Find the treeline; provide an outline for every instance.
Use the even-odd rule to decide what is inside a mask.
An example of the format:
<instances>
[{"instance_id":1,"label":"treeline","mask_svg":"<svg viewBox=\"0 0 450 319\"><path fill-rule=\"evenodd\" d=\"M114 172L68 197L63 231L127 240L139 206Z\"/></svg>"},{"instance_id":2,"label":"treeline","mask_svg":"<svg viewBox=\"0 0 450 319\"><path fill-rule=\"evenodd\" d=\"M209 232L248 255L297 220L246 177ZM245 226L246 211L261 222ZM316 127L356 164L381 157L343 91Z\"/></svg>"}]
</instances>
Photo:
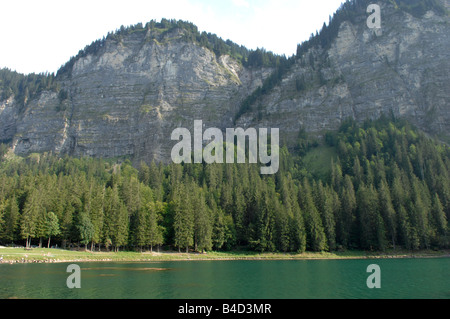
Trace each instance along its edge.
<instances>
[{"instance_id":1,"label":"treeline","mask_svg":"<svg viewBox=\"0 0 450 319\"><path fill-rule=\"evenodd\" d=\"M85 245L90 248L127 249L151 249L162 246L184 250L231 250L241 248L259 251L295 252L352 249L379 250L402 247L408 249L435 249L449 247L448 219L450 215L450 151L448 147L434 142L420 134L406 123L384 121L368 122L361 126L352 121L345 122L338 133L327 134L326 143L337 151L328 176L323 179L314 178L299 156L291 155L284 146L281 150L280 172L272 176L260 176L259 165L241 164L205 164L167 165L142 163L137 170L128 160L120 165L98 159L59 158L47 154L31 156L22 160L2 159L0 173L0 243L4 245L14 244L31 245ZM307 152L324 146L317 143L304 144Z\"/></svg>"},{"instance_id":2,"label":"treeline","mask_svg":"<svg viewBox=\"0 0 450 319\"><path fill-rule=\"evenodd\" d=\"M217 57L224 55L228 55L232 57L243 65L249 67L275 67L283 57L274 54L263 49L250 50L229 40L224 40L215 34L199 31L197 26L192 23L180 20L169 19L163 19L159 22L152 20L144 25L140 23L126 27L122 26L114 32L110 32L107 36L93 42L80 51L58 70L57 75L59 76L65 74L70 76L74 63L79 59L91 54L96 54L105 44L107 40L121 41L125 37L134 33L141 32L144 37L148 31L153 31L150 35L150 39L154 39L159 40L168 34L178 29L183 31L182 39L187 42L194 43L206 48L215 53Z\"/></svg>"},{"instance_id":3,"label":"treeline","mask_svg":"<svg viewBox=\"0 0 450 319\"><path fill-rule=\"evenodd\" d=\"M320 46L325 49L329 48L330 44L336 39L340 26L345 21L349 21L354 24L363 21L364 23L368 16L367 11L367 7L374 2L370 0L348 0L343 2L337 11L333 15L329 17L329 24L324 23L321 30L316 32L315 34L311 34L310 39L298 45L297 50L297 58L300 58L312 48L316 46ZM440 15L444 15L448 14L447 10L440 0L387 0L385 1L393 5L395 9L407 12L420 19L427 11L431 10Z\"/></svg>"},{"instance_id":4,"label":"treeline","mask_svg":"<svg viewBox=\"0 0 450 319\"><path fill-rule=\"evenodd\" d=\"M396 7L409 13L418 18L421 18L427 11L432 10L439 15L443 15L448 14L447 10L443 4L440 0L392 0L396 6Z\"/></svg>"},{"instance_id":5,"label":"treeline","mask_svg":"<svg viewBox=\"0 0 450 319\"><path fill-rule=\"evenodd\" d=\"M0 70L0 101L4 101L14 95L16 103L22 108L25 106L28 100L36 98L43 90L51 91L55 91L59 90L59 86L58 86L53 73L36 74L32 73L33 74L24 75L5 68Z\"/></svg>"},{"instance_id":6,"label":"treeline","mask_svg":"<svg viewBox=\"0 0 450 319\"><path fill-rule=\"evenodd\" d=\"M360 247L365 249L372 248L380 250L398 245L408 249L425 249L449 246L448 220L450 216L450 149L445 145L433 143L430 139L419 133L405 122L392 122L382 119L375 123L366 122L362 128L352 121L344 122L338 135L327 134L327 142L336 148L339 160L333 165L330 183L335 190L351 182L355 191L356 201L355 210L347 216L353 223L354 230L343 231L350 237L355 236L359 238ZM353 203L353 200L345 200L346 204Z\"/></svg>"}]
</instances>

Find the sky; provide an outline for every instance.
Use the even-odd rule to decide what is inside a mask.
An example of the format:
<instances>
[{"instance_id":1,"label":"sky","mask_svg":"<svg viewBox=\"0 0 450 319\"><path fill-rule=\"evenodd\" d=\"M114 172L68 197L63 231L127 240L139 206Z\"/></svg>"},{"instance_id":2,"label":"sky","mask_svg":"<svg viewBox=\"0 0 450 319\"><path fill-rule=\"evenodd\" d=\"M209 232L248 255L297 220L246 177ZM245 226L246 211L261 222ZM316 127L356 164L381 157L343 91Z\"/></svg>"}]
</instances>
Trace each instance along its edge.
<instances>
[{"instance_id":1,"label":"sky","mask_svg":"<svg viewBox=\"0 0 450 319\"><path fill-rule=\"evenodd\" d=\"M163 18L188 21L194 23L200 30L216 34L225 40L229 39L250 49L263 48L274 53L288 56L295 54L297 45L321 28L324 22L328 23L330 17L345 0L211 0L47 0L0 0L0 68L6 67L21 73L55 72L81 49L92 42L118 29L122 25L127 26L154 20L159 21Z\"/></svg>"}]
</instances>

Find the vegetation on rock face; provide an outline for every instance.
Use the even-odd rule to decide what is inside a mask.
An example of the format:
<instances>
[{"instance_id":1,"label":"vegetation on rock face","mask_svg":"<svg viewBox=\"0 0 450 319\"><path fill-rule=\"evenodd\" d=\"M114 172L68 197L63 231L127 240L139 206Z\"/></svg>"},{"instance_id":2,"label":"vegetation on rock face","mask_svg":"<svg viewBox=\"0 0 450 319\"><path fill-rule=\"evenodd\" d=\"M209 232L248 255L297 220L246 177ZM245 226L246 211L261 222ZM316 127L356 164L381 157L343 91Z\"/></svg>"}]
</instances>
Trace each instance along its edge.
<instances>
[{"instance_id":1,"label":"vegetation on rock face","mask_svg":"<svg viewBox=\"0 0 450 319\"><path fill-rule=\"evenodd\" d=\"M190 43L194 43L200 46L208 49L218 57L224 55L228 55L247 67L271 67L277 65L281 57L262 49L250 50L229 40L224 40L216 35L205 32L200 32L197 27L192 23L180 20L172 20L162 19L159 23L153 20L149 22L144 26L140 23L136 25L126 27L122 26L113 33L109 33L107 36L100 40L95 41L79 52L77 56L73 57L64 65L58 70L57 76L66 74L70 75L74 64L77 60L91 54L96 55L108 40L120 42L126 37L134 33L140 32L143 41L156 40L158 44L166 37L173 35L174 38ZM176 31L180 33L175 35Z\"/></svg>"},{"instance_id":2,"label":"vegetation on rock face","mask_svg":"<svg viewBox=\"0 0 450 319\"><path fill-rule=\"evenodd\" d=\"M207 48L217 56L228 55L246 67L253 68L269 67L274 68L281 66L285 67L287 59L283 56L276 55L263 49L249 50L243 46L238 45L229 40L226 41L214 34L203 32L199 32L198 28L192 23L179 20L171 20L163 19L159 22L152 20L144 26L140 23L136 25L126 27L122 26L114 32L108 33L107 36L93 42L81 50L58 70L56 74L33 74L25 75L6 69L0 70L0 102L13 96L21 109L25 109L28 101L39 97L40 93L44 91L50 91L57 92L61 102L68 98L68 94L66 90L60 88L60 78L71 76L73 67L76 61L89 55L96 55L105 45L109 41L121 42L128 36L139 32L142 41L156 40L158 44L163 39L179 32L174 38L180 39L182 41L189 42Z\"/></svg>"},{"instance_id":3,"label":"vegetation on rock face","mask_svg":"<svg viewBox=\"0 0 450 319\"><path fill-rule=\"evenodd\" d=\"M282 78L289 72L296 61L304 60L308 61L312 69L317 72L320 79L321 85L325 84L320 71L328 62L322 51L328 49L337 36L342 23L348 21L355 24L359 21L365 21L363 18L367 16L367 7L374 2L370 0L351 0L343 3L340 7L329 20L328 25L324 22L321 30L310 36L309 40L305 41L298 45L296 55L288 59L284 57L277 63L273 65L274 69L273 74L266 79L262 87L258 87L254 92L243 101L238 112L235 117L235 120L239 119L245 113L252 110L252 106L266 94L281 83ZM407 12L418 18L422 17L429 9L440 15L448 14L445 8L439 0L390 0L396 9ZM303 79L299 78L296 82L296 88L300 93L307 85ZM311 52L312 49L318 52Z\"/></svg>"},{"instance_id":4,"label":"vegetation on rock face","mask_svg":"<svg viewBox=\"0 0 450 319\"><path fill-rule=\"evenodd\" d=\"M57 91L59 88L56 80L54 74L34 74L24 75L5 68L0 70L0 101L4 101L13 95L20 108L25 108L24 107L28 101L36 98L44 91Z\"/></svg>"},{"instance_id":5,"label":"vegetation on rock face","mask_svg":"<svg viewBox=\"0 0 450 319\"><path fill-rule=\"evenodd\" d=\"M368 0L349 0L344 3L329 20L328 26L325 22L322 29L311 36L309 40L298 45L296 55L289 58L272 53L262 49L250 50L229 40L224 40L214 34L199 31L193 23L179 20L171 20L163 19L159 22L152 20L144 25L140 23L129 27L122 26L114 32L110 32L107 36L93 42L81 50L58 70L56 74L37 74L22 75L7 69L0 70L0 100L5 100L13 95L21 110L25 108L28 101L38 97L41 92L45 90L60 93L60 85L58 79L64 76L70 76L74 65L77 60L84 57L97 54L105 45L107 41L121 41L128 36L139 33L143 40L160 40L178 30L182 34L178 37L184 41L194 43L210 50L218 56L229 55L247 68L260 68L265 67L273 69L273 73L265 80L262 86L258 88L244 100L235 116L235 120L239 119L242 115L251 110L253 105L262 97L278 85L294 64L296 60L302 59L311 49L317 47L327 49L337 36L341 23L345 21L355 22L357 18L366 15L366 8L372 2ZM439 0L388 0L396 9L405 11L417 17L423 16L429 9L440 15L448 14L445 8ZM297 82L297 91L303 90L306 85L300 78ZM317 64L320 70L322 63L327 63L322 58L318 63L311 60L312 65ZM64 90L63 97L67 94Z\"/></svg>"},{"instance_id":6,"label":"vegetation on rock face","mask_svg":"<svg viewBox=\"0 0 450 319\"><path fill-rule=\"evenodd\" d=\"M275 176L260 176L259 165L241 164L187 164L183 165L143 164L136 170L128 160L119 164L98 159L57 157L48 154L34 155L24 159L4 158L6 149L2 148L0 171L0 243L4 245L15 243L42 244L42 240L51 238L51 243L65 246L69 244L138 250L162 245L176 247L181 250L231 250L244 247L251 250L262 252L338 251L344 249L382 250L392 248L403 248L413 250L449 247L450 187L450 149L425 137L405 122L381 119L360 125L350 120L345 122L337 133L327 134L326 145L311 141L304 133L300 138L298 151L291 154L284 146L281 151L280 170ZM327 171L310 163L309 154L326 150L330 158Z\"/></svg>"}]
</instances>

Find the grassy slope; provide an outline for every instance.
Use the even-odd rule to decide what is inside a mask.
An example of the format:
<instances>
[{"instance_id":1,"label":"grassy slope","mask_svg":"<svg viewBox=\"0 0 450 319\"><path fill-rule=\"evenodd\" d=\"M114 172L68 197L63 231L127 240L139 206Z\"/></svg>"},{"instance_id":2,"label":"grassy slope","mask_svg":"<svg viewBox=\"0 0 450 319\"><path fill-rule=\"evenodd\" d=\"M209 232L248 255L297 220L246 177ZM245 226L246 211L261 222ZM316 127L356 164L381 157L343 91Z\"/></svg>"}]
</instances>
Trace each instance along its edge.
<instances>
[{"instance_id":1,"label":"grassy slope","mask_svg":"<svg viewBox=\"0 0 450 319\"><path fill-rule=\"evenodd\" d=\"M307 171L311 173L315 178L325 180L329 175L331 171L331 160L336 161L337 155L335 150L333 147L329 147L325 145L321 145L320 147L314 148L307 153L302 159L304 165Z\"/></svg>"}]
</instances>

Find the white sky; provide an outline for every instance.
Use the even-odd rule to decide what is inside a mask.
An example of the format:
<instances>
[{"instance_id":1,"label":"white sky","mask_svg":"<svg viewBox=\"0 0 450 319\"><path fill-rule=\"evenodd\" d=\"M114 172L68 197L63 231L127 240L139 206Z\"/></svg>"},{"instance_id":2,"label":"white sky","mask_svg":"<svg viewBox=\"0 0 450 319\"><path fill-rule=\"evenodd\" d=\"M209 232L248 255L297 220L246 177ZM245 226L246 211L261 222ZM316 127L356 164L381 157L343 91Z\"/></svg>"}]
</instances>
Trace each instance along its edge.
<instances>
[{"instance_id":1,"label":"white sky","mask_svg":"<svg viewBox=\"0 0 450 319\"><path fill-rule=\"evenodd\" d=\"M250 49L264 48L275 53L289 56L295 53L297 44L309 38L310 34L321 28L324 22L328 23L329 16L333 14L345 0L172 0L17 0L0 0L0 68L7 67L22 73L55 72L67 61L87 45L124 25L133 25L140 22L145 23L153 19L159 21L163 18L189 21L198 26L199 30L214 33L225 40L229 39Z\"/></svg>"}]
</instances>

